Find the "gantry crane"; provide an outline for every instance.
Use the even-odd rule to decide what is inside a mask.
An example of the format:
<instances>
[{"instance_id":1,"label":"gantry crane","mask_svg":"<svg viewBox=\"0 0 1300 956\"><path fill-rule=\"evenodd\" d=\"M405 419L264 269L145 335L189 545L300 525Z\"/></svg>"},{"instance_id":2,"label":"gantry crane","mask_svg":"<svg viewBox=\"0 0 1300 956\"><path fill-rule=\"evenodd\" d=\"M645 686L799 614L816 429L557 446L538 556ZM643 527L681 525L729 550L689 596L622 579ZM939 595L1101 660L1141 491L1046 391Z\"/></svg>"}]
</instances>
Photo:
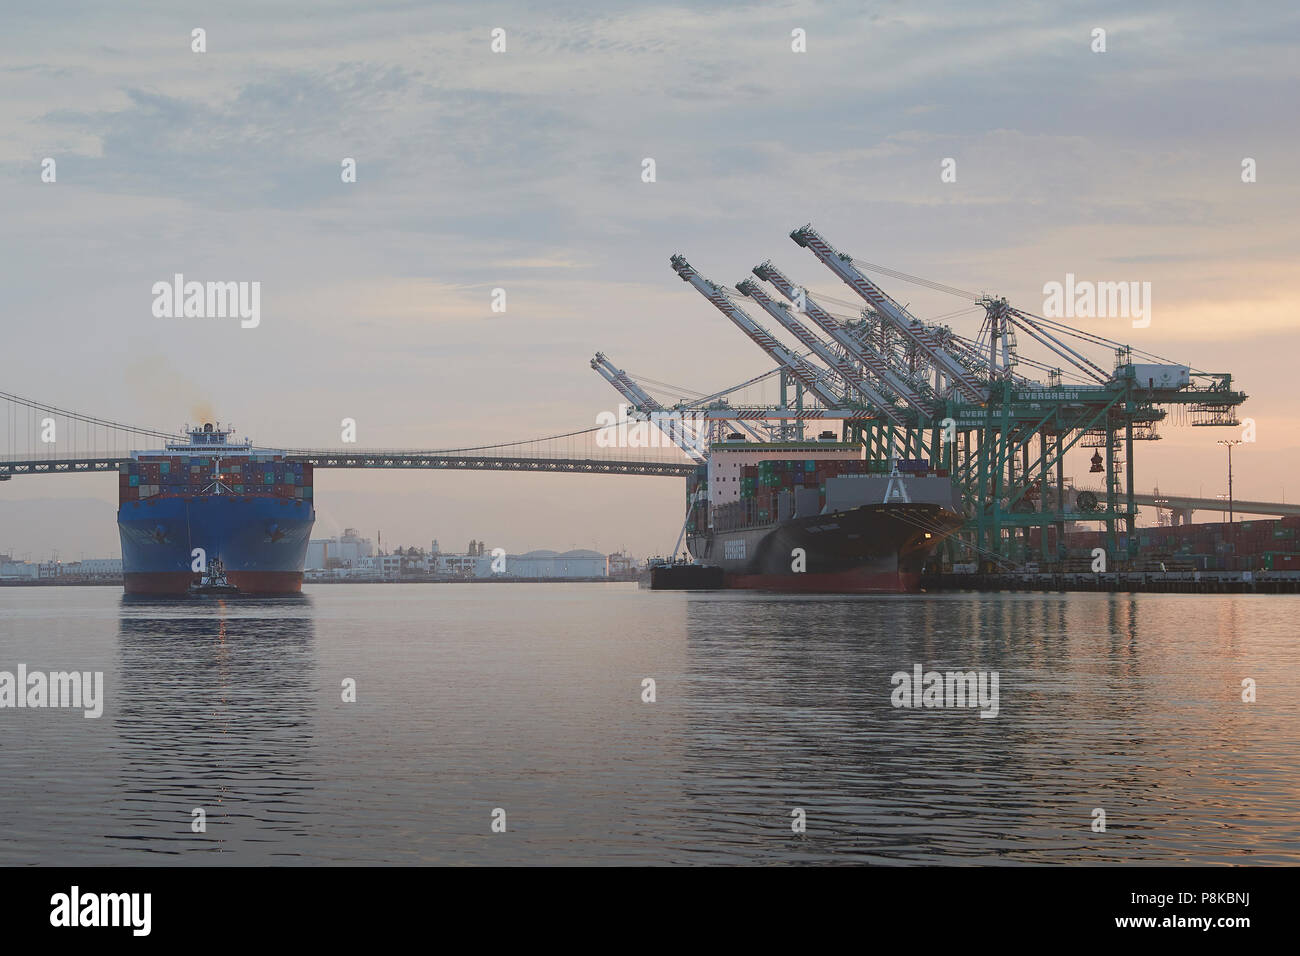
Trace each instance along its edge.
<instances>
[{"instance_id":1,"label":"gantry crane","mask_svg":"<svg viewBox=\"0 0 1300 956\"><path fill-rule=\"evenodd\" d=\"M1165 405L1189 407L1196 425L1237 425L1236 408L1247 396L1233 387L1231 374L1199 371L1144 352L1136 364L1132 347L1013 306L1005 298L969 294L943 286L985 310L980 340L968 340L948 327L921 322L864 274L866 268L938 287L931 282L855 261L807 225L790 233L866 303L860 319L841 321L767 260L752 270L757 278L771 284L789 305L777 302L750 278L739 282L734 291L757 302L808 354L788 347L736 305L724 288L702 277L680 254L670 258L673 269L777 362L777 368L717 394L674 406L673 411L700 413L721 425L768 420L840 420L848 438L861 442L868 457L921 457L948 471L960 488L969 520L961 535L945 544L954 558L959 544L988 562L1029 561L1031 532L1037 531L1039 559L1048 562L1062 558L1066 525L1077 521L1099 522L1105 527L1108 557L1119 563L1136 554L1133 443L1158 438L1154 427L1166 417ZM1094 468L1105 484L1100 494L1084 488L1067 500L1064 467L1065 454L1075 448L1097 448ZM777 407L734 407L725 397L773 374L781 375L781 401ZM643 413L664 408L622 373L610 366L597 369ZM1060 364L1055 366L1021 355L1016 332L1047 349ZM1090 345L1114 350L1114 370L1109 372L1082 351ZM1044 383L1022 374L1022 368L1048 373ZM786 382L796 385L794 408L787 399ZM1128 531L1127 548L1120 548L1119 532ZM805 318L823 334L804 326Z\"/></svg>"},{"instance_id":2,"label":"gantry crane","mask_svg":"<svg viewBox=\"0 0 1300 956\"><path fill-rule=\"evenodd\" d=\"M767 329L760 325L731 300L720 287L701 276L681 255L673 255L670 260L672 267L682 280L689 283L726 316L766 353L780 364L812 394L830 408L842 408L851 403L844 396L833 391L829 383L815 367L780 343Z\"/></svg>"}]
</instances>

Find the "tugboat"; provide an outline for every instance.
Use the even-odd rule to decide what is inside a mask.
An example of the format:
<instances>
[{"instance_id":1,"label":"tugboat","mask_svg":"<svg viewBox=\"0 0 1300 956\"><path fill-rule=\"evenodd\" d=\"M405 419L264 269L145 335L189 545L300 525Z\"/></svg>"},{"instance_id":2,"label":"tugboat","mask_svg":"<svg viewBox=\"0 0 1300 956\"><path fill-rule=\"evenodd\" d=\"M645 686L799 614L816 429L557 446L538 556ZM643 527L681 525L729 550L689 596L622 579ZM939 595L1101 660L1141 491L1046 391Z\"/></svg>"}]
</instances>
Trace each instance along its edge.
<instances>
[{"instance_id":1,"label":"tugboat","mask_svg":"<svg viewBox=\"0 0 1300 956\"><path fill-rule=\"evenodd\" d=\"M638 574L638 585L640 589L659 590L718 590L724 587L724 575L721 568L702 565L683 556L674 559L658 558L648 559Z\"/></svg>"},{"instance_id":2,"label":"tugboat","mask_svg":"<svg viewBox=\"0 0 1300 956\"><path fill-rule=\"evenodd\" d=\"M240 593L239 588L229 583L224 567L219 558L214 558L208 565L208 570L201 578L199 582L190 585L190 594L196 596L236 594Z\"/></svg>"}]
</instances>

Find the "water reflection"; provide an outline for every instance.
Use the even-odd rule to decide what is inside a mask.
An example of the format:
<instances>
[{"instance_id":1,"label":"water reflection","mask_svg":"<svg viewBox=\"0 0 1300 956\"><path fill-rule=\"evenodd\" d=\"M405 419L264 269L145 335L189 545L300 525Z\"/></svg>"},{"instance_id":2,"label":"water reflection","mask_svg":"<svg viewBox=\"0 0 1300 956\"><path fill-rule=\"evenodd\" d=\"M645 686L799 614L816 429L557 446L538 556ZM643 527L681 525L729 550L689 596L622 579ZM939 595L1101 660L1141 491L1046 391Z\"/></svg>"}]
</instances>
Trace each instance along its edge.
<instances>
[{"instance_id":1,"label":"water reflection","mask_svg":"<svg viewBox=\"0 0 1300 956\"><path fill-rule=\"evenodd\" d=\"M315 639L310 598L212 599L179 602L123 597L118 631L119 681L115 696L120 773L116 785L115 825L107 836L108 845L165 854L193 854L210 864L222 851L237 850L240 863L260 855L294 857L293 840L305 835L310 793L314 789ZM206 812L206 833L193 833L194 808Z\"/></svg>"},{"instance_id":2,"label":"water reflection","mask_svg":"<svg viewBox=\"0 0 1300 956\"><path fill-rule=\"evenodd\" d=\"M687 705L689 795L708 822L707 839L728 845L735 858L819 861L848 858L870 862L1092 862L1202 858L1250 861L1275 850L1243 823L1251 817L1277 824L1279 807L1266 788L1250 794L1254 807L1224 805L1223 779L1267 779L1275 770L1243 745L1260 732L1259 712L1236 706L1223 673L1232 674L1238 605L1197 617L1185 601L1105 595L958 595L892 599L717 596L692 601L688 610L689 698ZM982 720L973 709L905 709L892 707L890 675L918 664L932 670L999 671L1000 715ZM793 835L790 812L797 806L808 814L808 834ZM1092 811L1101 806L1111 819L1105 834L1091 830Z\"/></svg>"},{"instance_id":3,"label":"water reflection","mask_svg":"<svg viewBox=\"0 0 1300 956\"><path fill-rule=\"evenodd\" d=\"M100 589L12 589L16 613L0 620L0 660L105 671L105 718L23 709L0 722L0 863L825 863L1294 863L1299 859L1300 668L1293 650L1298 597L1276 596L950 594L879 599L722 593L675 594L595 585L324 586L309 600L122 601ZM891 675L916 664L928 670L999 671L999 715L985 720L974 710L893 708ZM489 832L494 807L509 808L510 837ZM352 676L361 690L356 704L340 701L340 680ZM190 810L207 810L207 833L192 834ZM1258 680L1258 702L1240 700L1244 677ZM641 697L646 676L659 682L653 705ZM793 809L806 812L807 833L791 831ZM1091 830L1096 807L1106 810L1108 830Z\"/></svg>"}]
</instances>

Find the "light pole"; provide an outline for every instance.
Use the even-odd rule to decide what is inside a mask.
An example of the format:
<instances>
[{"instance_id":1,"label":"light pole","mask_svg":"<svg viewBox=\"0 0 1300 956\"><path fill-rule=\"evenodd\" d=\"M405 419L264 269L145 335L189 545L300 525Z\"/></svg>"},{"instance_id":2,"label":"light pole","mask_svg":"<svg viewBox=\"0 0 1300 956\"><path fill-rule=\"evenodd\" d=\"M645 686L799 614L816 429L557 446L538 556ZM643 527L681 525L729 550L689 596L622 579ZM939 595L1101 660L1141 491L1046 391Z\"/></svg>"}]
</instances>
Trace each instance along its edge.
<instances>
[{"instance_id":1,"label":"light pole","mask_svg":"<svg viewBox=\"0 0 1300 956\"><path fill-rule=\"evenodd\" d=\"M1228 501L1229 505L1228 516L1228 521L1231 533L1233 521L1233 503L1232 480L1232 450L1234 446L1242 443L1241 439L1234 439L1232 440L1218 440L1217 443L1226 446L1228 450Z\"/></svg>"}]
</instances>

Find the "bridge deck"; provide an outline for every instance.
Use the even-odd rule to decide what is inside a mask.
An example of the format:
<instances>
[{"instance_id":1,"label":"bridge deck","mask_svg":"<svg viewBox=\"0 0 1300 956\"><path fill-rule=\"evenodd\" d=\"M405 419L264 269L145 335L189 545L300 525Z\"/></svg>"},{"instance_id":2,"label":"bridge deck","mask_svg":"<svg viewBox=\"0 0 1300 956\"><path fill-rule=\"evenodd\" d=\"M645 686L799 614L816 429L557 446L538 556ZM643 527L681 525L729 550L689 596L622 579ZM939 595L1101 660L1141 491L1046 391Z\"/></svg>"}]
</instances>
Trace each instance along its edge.
<instances>
[{"instance_id":1,"label":"bridge deck","mask_svg":"<svg viewBox=\"0 0 1300 956\"><path fill-rule=\"evenodd\" d=\"M1135 503L1145 506L1153 507L1158 503L1167 510L1212 511L1228 511L1228 503L1226 499L1210 498L1163 493L1158 496L1141 494L1134 494ZM1233 500L1232 505L1233 512L1243 514L1289 516L1300 515L1300 504L1241 500Z\"/></svg>"},{"instance_id":2,"label":"bridge deck","mask_svg":"<svg viewBox=\"0 0 1300 956\"><path fill-rule=\"evenodd\" d=\"M325 469L485 470L545 473L572 473L682 477L692 474L696 466L688 461L599 458L469 455L435 451L406 450L402 451L309 449L288 451L284 457ZM129 456L99 456L68 454L34 458L0 457L0 481L19 475L86 473L118 471L119 465L132 460ZM1221 499L1162 493L1161 495L1135 494L1134 500L1137 505L1152 507L1158 503L1166 509L1214 512L1227 510L1227 502ZM1300 503L1233 501L1233 512L1239 514L1284 516L1300 515Z\"/></svg>"},{"instance_id":3,"label":"bridge deck","mask_svg":"<svg viewBox=\"0 0 1300 956\"><path fill-rule=\"evenodd\" d=\"M630 475L682 477L692 473L696 466L688 461L510 456L483 456L413 451L366 451L311 450L290 452L285 456L288 460L305 462L322 469L369 469L479 470ZM51 455L43 458L27 459L0 457L0 481L18 475L85 473L118 471L120 465L133 460L128 456Z\"/></svg>"}]
</instances>

